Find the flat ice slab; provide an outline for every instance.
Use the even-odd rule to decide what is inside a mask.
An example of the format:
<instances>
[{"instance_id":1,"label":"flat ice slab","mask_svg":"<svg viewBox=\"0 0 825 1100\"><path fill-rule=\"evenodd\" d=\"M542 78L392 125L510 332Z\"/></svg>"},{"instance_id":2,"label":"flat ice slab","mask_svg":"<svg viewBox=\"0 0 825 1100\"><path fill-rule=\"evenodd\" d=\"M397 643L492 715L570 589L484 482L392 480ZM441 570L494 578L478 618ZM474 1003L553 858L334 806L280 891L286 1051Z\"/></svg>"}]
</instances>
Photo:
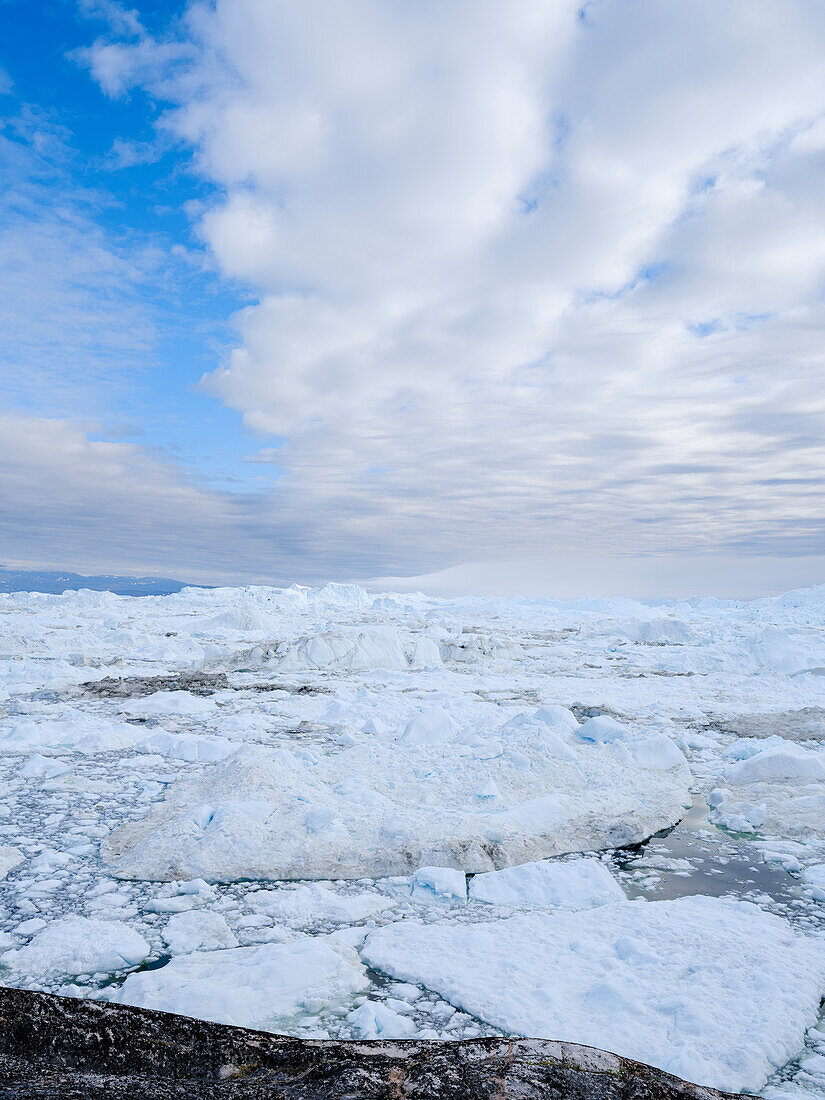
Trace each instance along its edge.
<instances>
[{"instance_id":1,"label":"flat ice slab","mask_svg":"<svg viewBox=\"0 0 825 1100\"><path fill-rule=\"evenodd\" d=\"M460 1008L511 1034L581 1043L621 1053L697 1083L735 1092L760 1089L770 1072L802 1048L805 1029L815 1022L825 976L825 939L797 935L787 922L748 903L694 896L673 901L620 903L582 912L531 913L496 922L467 925L396 923L371 933L361 952L362 960L399 980L424 985Z\"/></svg>"},{"instance_id":2,"label":"flat ice slab","mask_svg":"<svg viewBox=\"0 0 825 1100\"><path fill-rule=\"evenodd\" d=\"M125 878L157 880L203 878L208 880L353 878L408 874L423 866L449 866L474 874L559 854L634 843L679 820L690 801L684 764L667 772L644 768L620 747L562 740L558 732L539 723L502 732L502 739L477 737L434 744L413 744L367 739L351 747L317 757L259 747L244 747L227 760L180 779L144 819L117 828L102 845L102 856Z\"/></svg>"},{"instance_id":3,"label":"flat ice slab","mask_svg":"<svg viewBox=\"0 0 825 1100\"><path fill-rule=\"evenodd\" d=\"M499 871L480 874L473 877L468 891L471 899L495 905L528 909L545 909L562 908L574 910L591 908L625 899L622 888L605 866L594 859L580 859L563 863L531 862Z\"/></svg>"},{"instance_id":4,"label":"flat ice slab","mask_svg":"<svg viewBox=\"0 0 825 1100\"><path fill-rule=\"evenodd\" d=\"M161 968L130 975L110 1000L259 1030L274 1030L289 1023L299 1013L315 1013L324 1008L346 1008L351 997L369 984L365 971L353 949L323 936L284 943L180 955Z\"/></svg>"},{"instance_id":5,"label":"flat ice slab","mask_svg":"<svg viewBox=\"0 0 825 1100\"><path fill-rule=\"evenodd\" d=\"M30 975L76 975L95 972L110 972L125 969L140 963L149 955L150 947L136 931L120 921L106 921L81 917L69 917L52 922L36 934L28 944L0 955L0 964L14 972Z\"/></svg>"}]
</instances>

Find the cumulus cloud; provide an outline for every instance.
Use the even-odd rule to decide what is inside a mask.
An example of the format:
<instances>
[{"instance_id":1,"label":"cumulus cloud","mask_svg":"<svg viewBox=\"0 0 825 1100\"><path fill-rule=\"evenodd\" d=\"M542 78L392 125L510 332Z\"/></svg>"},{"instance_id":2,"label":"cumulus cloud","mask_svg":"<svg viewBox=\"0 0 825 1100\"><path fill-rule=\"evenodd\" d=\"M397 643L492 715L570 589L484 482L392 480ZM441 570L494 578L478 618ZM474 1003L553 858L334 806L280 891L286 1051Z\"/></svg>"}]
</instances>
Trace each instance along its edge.
<instances>
[{"instance_id":1,"label":"cumulus cloud","mask_svg":"<svg viewBox=\"0 0 825 1100\"><path fill-rule=\"evenodd\" d=\"M280 467L277 507L323 514L332 554L406 563L408 571L562 544L575 551L597 542L616 553L703 550L804 554L822 546L821 492L825 427L821 340L825 262L825 126L821 60L825 46L825 8L817 1L696 0L679 6L662 0L438 1L221 0L194 4L162 41L135 27L122 39L112 32L88 49L85 60L108 95L142 84L167 105L160 127L192 148L195 169L219 190L199 216L199 230L226 276L252 286L259 301L238 316L239 346L203 383L257 432L282 437L284 445L259 457Z\"/></svg>"}]
</instances>

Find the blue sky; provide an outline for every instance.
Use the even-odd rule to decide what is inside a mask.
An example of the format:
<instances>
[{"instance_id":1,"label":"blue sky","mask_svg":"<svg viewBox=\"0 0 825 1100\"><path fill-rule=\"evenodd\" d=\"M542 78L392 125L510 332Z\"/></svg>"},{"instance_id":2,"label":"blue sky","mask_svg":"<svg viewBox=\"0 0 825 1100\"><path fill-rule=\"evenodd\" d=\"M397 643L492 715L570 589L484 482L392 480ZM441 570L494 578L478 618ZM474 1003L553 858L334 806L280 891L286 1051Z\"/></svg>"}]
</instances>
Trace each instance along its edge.
<instances>
[{"instance_id":1,"label":"blue sky","mask_svg":"<svg viewBox=\"0 0 825 1100\"><path fill-rule=\"evenodd\" d=\"M121 354L119 379L93 389L83 385L83 361L73 367L76 396L44 394L40 386L24 390L17 408L40 416L80 411L101 421L89 437L133 440L192 470L197 477L219 487L257 489L273 480L243 460L251 447L239 415L197 388L201 378L232 340L231 317L251 299L251 289L220 278L183 207L188 203L208 201L213 187L188 170L186 152L157 141L155 127L158 111L150 96L140 93L113 98L104 95L75 54L107 27L94 8L68 0L42 4L7 0L0 9L3 20L3 66L8 79L3 105L7 139L37 158L37 171L46 186L62 191L86 191L86 206L96 225L124 255L150 245L169 255L177 249L194 254L191 270L180 267L157 288L150 277L131 290L153 333L136 355ZM182 4L140 4L140 20L148 30L164 28L184 8ZM61 343L45 332L41 354L58 363L62 355ZM32 134L42 128L54 135L54 145L38 156ZM129 164L122 150L142 151L147 160ZM12 376L19 364L11 347L4 366ZM16 182L24 188L34 174L23 171ZM100 322L117 327L117 316L103 315ZM13 120L33 114L25 129Z\"/></svg>"},{"instance_id":2,"label":"blue sky","mask_svg":"<svg viewBox=\"0 0 825 1100\"><path fill-rule=\"evenodd\" d=\"M0 559L12 565L164 574L205 581L301 581L425 573L473 562L528 562L553 584L602 585L627 574L618 563L647 560L707 591L735 587L736 564L767 591L823 575L825 192L824 8L818 1L520 0L352 0L231 0L122 4L109 0L0 1L0 175L0 367L5 398L0 436Z\"/></svg>"}]
</instances>

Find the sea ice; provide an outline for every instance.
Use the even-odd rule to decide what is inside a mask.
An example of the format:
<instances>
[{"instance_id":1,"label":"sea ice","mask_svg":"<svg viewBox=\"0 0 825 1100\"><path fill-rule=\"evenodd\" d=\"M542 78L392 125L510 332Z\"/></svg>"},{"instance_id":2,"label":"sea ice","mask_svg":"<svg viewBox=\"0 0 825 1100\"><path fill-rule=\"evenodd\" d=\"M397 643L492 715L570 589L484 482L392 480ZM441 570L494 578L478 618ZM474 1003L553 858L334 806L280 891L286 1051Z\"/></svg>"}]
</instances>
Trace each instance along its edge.
<instances>
[{"instance_id":1,"label":"sea ice","mask_svg":"<svg viewBox=\"0 0 825 1100\"><path fill-rule=\"evenodd\" d=\"M350 895L337 894L318 883L286 889L253 891L247 899L254 910L294 923L306 924L324 921L339 922L354 922L362 920L392 907L392 900L373 893Z\"/></svg>"},{"instance_id":2,"label":"sea ice","mask_svg":"<svg viewBox=\"0 0 825 1100\"><path fill-rule=\"evenodd\" d=\"M329 937L303 937L291 942L178 955L163 967L130 975L110 999L120 1003L161 1010L244 1027L266 1030L278 1030L288 1026L299 1013L346 1009L351 997L369 985L366 973L354 950Z\"/></svg>"},{"instance_id":3,"label":"sea ice","mask_svg":"<svg viewBox=\"0 0 825 1100\"><path fill-rule=\"evenodd\" d=\"M0 595L0 880L0 948L6 982L44 988L87 974L77 995L111 996L110 976L166 949L174 962L129 978L116 997L305 1034L468 1036L500 1027L598 1042L717 1084L758 1086L769 1068L792 1056L766 1095L778 1100L809 1080L815 1041L801 1054L802 1027L825 984L819 959L776 918L719 902L626 903L602 860L547 858L632 844L680 819L694 791L708 795L711 821L744 834L730 839L689 817L675 838L697 847L688 861L657 844L633 861L634 892L676 885L680 894L715 887L785 911L801 929L821 924L825 894L825 587L752 602L706 599L670 601L435 598L415 593L374 595L353 584L325 588L190 589L169 597L128 598L102 593ZM387 951L386 967L430 982L433 994L403 983L373 995L355 954L369 936L367 951ZM171 880L146 889L101 876L97 843L114 876ZM476 1022L434 997L455 990L454 1003L481 1013ZM63 925L61 914L82 911L94 925ZM386 927L413 912L427 928ZM775 864L756 875L749 863L761 857Z\"/></svg>"},{"instance_id":4,"label":"sea ice","mask_svg":"<svg viewBox=\"0 0 825 1100\"><path fill-rule=\"evenodd\" d=\"M143 938L132 928L120 921L108 921L75 916L53 921L37 932L29 943L22 947L5 952L0 958L0 963L21 976L56 974L72 975L122 970L139 964L148 956L150 948Z\"/></svg>"},{"instance_id":5,"label":"sea ice","mask_svg":"<svg viewBox=\"0 0 825 1100\"><path fill-rule=\"evenodd\" d=\"M175 914L170 917L163 934L171 955L185 954L200 950L207 951L238 947L238 942L225 920L220 914L206 911L189 911Z\"/></svg>"},{"instance_id":6,"label":"sea ice","mask_svg":"<svg viewBox=\"0 0 825 1100\"><path fill-rule=\"evenodd\" d=\"M632 759L619 759L611 746L578 743L567 761L547 751L544 730L513 731L504 748L497 742L435 744L363 743L320 757L247 745L224 761L178 779L144 819L123 825L103 841L101 852L120 877L156 879L204 878L208 880L352 878L410 873L419 866L451 866L467 872L482 872L551 855L635 843L679 819L690 802L686 768L657 773L640 767ZM491 779L501 794L493 800L477 796Z\"/></svg>"},{"instance_id":7,"label":"sea ice","mask_svg":"<svg viewBox=\"0 0 825 1100\"><path fill-rule=\"evenodd\" d=\"M788 923L747 903L697 896L670 901L617 903L582 912L550 912L519 915L498 922L466 925L399 922L370 933L360 953L365 963L401 980L425 986L455 1005L510 1034L552 1038L604 1048L656 1066L691 1081L734 1092L759 1090L770 1072L802 1047L806 1028L815 1022L825 978L825 940L796 934Z\"/></svg>"},{"instance_id":8,"label":"sea ice","mask_svg":"<svg viewBox=\"0 0 825 1100\"><path fill-rule=\"evenodd\" d=\"M471 899L497 905L528 909L552 909L558 907L574 910L586 909L625 899L620 886L604 865L594 859L580 859L563 862L540 861L476 875L470 881L469 894Z\"/></svg>"},{"instance_id":9,"label":"sea ice","mask_svg":"<svg viewBox=\"0 0 825 1100\"><path fill-rule=\"evenodd\" d=\"M19 849L12 845L0 845L0 881L6 878L10 871L23 862L25 857Z\"/></svg>"},{"instance_id":10,"label":"sea ice","mask_svg":"<svg viewBox=\"0 0 825 1100\"><path fill-rule=\"evenodd\" d=\"M417 869L410 879L411 896L417 900L452 899L467 901L467 886L466 877L463 871L447 867L425 867Z\"/></svg>"}]
</instances>

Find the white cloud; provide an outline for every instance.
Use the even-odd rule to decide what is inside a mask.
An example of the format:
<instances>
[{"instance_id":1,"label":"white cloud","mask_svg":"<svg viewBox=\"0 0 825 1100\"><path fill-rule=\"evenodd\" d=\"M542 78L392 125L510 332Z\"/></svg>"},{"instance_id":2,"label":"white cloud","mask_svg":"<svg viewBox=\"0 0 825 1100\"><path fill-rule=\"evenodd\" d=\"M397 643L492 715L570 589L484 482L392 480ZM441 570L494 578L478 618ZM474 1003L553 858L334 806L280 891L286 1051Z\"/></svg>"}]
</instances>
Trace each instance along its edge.
<instances>
[{"instance_id":1,"label":"white cloud","mask_svg":"<svg viewBox=\"0 0 825 1100\"><path fill-rule=\"evenodd\" d=\"M324 512L333 550L345 546L420 568L563 543L574 550L599 541L616 552L721 548L801 554L820 544L825 410L821 385L825 226L822 192L825 10L819 2L599 0L583 8L567 0L356 1L340 6L309 0L221 0L191 6L175 38L100 41L87 52L91 70L110 95L142 82L170 105L162 126L194 148L196 169L223 191L201 216L200 230L227 276L250 283L261 300L238 316L239 347L204 383L257 431L283 436L278 506Z\"/></svg>"},{"instance_id":2,"label":"white cloud","mask_svg":"<svg viewBox=\"0 0 825 1100\"><path fill-rule=\"evenodd\" d=\"M163 458L133 444L89 439L89 426L67 420L0 414L0 535L5 561L86 572L163 573L194 581L282 580L289 583L295 574L312 578L318 575L313 525L247 496L209 491Z\"/></svg>"}]
</instances>

